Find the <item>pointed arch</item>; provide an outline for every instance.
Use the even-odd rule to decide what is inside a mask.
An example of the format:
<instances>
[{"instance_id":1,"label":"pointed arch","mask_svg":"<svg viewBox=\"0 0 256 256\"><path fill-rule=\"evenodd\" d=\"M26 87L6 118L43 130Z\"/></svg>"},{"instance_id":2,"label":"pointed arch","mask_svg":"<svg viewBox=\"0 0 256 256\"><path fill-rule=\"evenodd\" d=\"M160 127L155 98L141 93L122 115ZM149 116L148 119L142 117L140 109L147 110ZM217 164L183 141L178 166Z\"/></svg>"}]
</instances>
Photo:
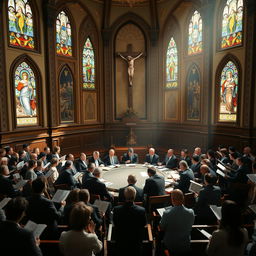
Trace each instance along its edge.
<instances>
[{"instance_id":1,"label":"pointed arch","mask_svg":"<svg viewBox=\"0 0 256 256\"><path fill-rule=\"evenodd\" d=\"M67 11L63 10L61 10L58 14L56 20L56 53L61 56L71 57L73 55L72 50L72 28L69 16L68 17Z\"/></svg>"},{"instance_id":2,"label":"pointed arch","mask_svg":"<svg viewBox=\"0 0 256 256\"><path fill-rule=\"evenodd\" d=\"M75 121L74 108L74 80L73 75L69 66L68 65L64 65L61 69L59 75L59 107L60 119L60 123L71 123Z\"/></svg>"},{"instance_id":3,"label":"pointed arch","mask_svg":"<svg viewBox=\"0 0 256 256\"><path fill-rule=\"evenodd\" d=\"M201 15L199 11L197 10L196 9L193 13L191 18L189 22L188 29L188 55L193 55L197 54L202 53L203 49L203 24Z\"/></svg>"},{"instance_id":4,"label":"pointed arch","mask_svg":"<svg viewBox=\"0 0 256 256\"><path fill-rule=\"evenodd\" d=\"M226 49L232 47L238 46L242 44L243 24L244 0L227 0L225 4L226 5L223 5L221 28L221 49Z\"/></svg>"},{"instance_id":5,"label":"pointed arch","mask_svg":"<svg viewBox=\"0 0 256 256\"><path fill-rule=\"evenodd\" d=\"M196 121L200 121L201 109L200 107L201 103L201 86L200 71L198 66L194 63L193 63L188 70L187 79L187 84L186 89L187 93L186 97L187 107L186 106L187 112L187 120Z\"/></svg>"},{"instance_id":6,"label":"pointed arch","mask_svg":"<svg viewBox=\"0 0 256 256\"><path fill-rule=\"evenodd\" d=\"M12 96L13 102L14 112L14 121L15 127L39 126L40 122L41 98L40 89L41 77L38 68L32 59L26 55L22 55L15 60L12 65L10 71L12 84L13 98Z\"/></svg>"}]
</instances>

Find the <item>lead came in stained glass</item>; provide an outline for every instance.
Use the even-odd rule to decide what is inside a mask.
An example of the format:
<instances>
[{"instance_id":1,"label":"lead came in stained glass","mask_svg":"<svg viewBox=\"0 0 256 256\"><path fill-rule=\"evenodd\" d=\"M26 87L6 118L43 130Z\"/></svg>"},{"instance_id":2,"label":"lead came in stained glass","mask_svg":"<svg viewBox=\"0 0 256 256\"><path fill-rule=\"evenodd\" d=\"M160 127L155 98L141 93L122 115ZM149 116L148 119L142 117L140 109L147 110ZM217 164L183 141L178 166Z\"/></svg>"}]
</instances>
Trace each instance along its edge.
<instances>
[{"instance_id":1,"label":"lead came in stained glass","mask_svg":"<svg viewBox=\"0 0 256 256\"><path fill-rule=\"evenodd\" d=\"M220 88L220 104L219 108L220 112L219 117L219 121L223 121L234 122L237 120L237 111L238 89L238 71L236 65L231 61L229 61L225 66L222 71L221 76L221 82L219 86Z\"/></svg>"},{"instance_id":2,"label":"lead came in stained glass","mask_svg":"<svg viewBox=\"0 0 256 256\"><path fill-rule=\"evenodd\" d=\"M29 126L38 124L38 115L37 102L36 81L35 76L33 71L29 65L25 62L23 62L16 68L14 77L15 85L15 94L16 116L16 122L17 126Z\"/></svg>"},{"instance_id":3,"label":"lead came in stained glass","mask_svg":"<svg viewBox=\"0 0 256 256\"><path fill-rule=\"evenodd\" d=\"M9 31L9 39L10 45L30 49L34 49L35 45L34 40L33 16L31 8L28 0L9 0L8 3L8 9Z\"/></svg>"},{"instance_id":4,"label":"lead came in stained glass","mask_svg":"<svg viewBox=\"0 0 256 256\"><path fill-rule=\"evenodd\" d=\"M167 49L166 64L166 88L177 88L178 84L178 54L176 44L173 37L172 37L170 41Z\"/></svg>"},{"instance_id":5,"label":"lead came in stained glass","mask_svg":"<svg viewBox=\"0 0 256 256\"><path fill-rule=\"evenodd\" d=\"M56 24L56 48L57 54L70 57L71 55L72 57L72 36L71 25L68 17L64 11L61 11L57 17Z\"/></svg>"},{"instance_id":6,"label":"lead came in stained glass","mask_svg":"<svg viewBox=\"0 0 256 256\"><path fill-rule=\"evenodd\" d=\"M243 19L243 0L227 0L226 4L223 11L222 25L222 29L221 48L223 49L236 46L241 45L242 41Z\"/></svg>"},{"instance_id":7,"label":"lead came in stained glass","mask_svg":"<svg viewBox=\"0 0 256 256\"><path fill-rule=\"evenodd\" d=\"M200 13L197 11L195 11L191 19L189 24L188 43L188 55L192 55L196 54L201 53L203 49L202 46L202 19Z\"/></svg>"}]
</instances>

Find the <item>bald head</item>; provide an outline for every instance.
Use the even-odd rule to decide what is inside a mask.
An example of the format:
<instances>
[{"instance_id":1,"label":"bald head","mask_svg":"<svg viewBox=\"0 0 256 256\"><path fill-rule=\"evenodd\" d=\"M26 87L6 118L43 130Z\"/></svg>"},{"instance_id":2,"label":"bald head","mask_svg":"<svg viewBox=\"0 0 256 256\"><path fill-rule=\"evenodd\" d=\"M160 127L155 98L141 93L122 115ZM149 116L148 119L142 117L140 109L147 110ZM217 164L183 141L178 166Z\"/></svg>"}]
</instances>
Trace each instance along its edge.
<instances>
[{"instance_id":1,"label":"bald head","mask_svg":"<svg viewBox=\"0 0 256 256\"><path fill-rule=\"evenodd\" d=\"M133 187L129 186L125 188L124 192L125 200L128 202L134 202L136 195L136 191Z\"/></svg>"},{"instance_id":2,"label":"bald head","mask_svg":"<svg viewBox=\"0 0 256 256\"><path fill-rule=\"evenodd\" d=\"M210 172L209 169L210 168L206 165L201 165L200 170L201 174L203 174L203 175Z\"/></svg>"},{"instance_id":3,"label":"bald head","mask_svg":"<svg viewBox=\"0 0 256 256\"><path fill-rule=\"evenodd\" d=\"M154 155L155 153L155 149L154 148L150 148L149 151L149 155Z\"/></svg>"},{"instance_id":4,"label":"bald head","mask_svg":"<svg viewBox=\"0 0 256 256\"><path fill-rule=\"evenodd\" d=\"M134 185L137 181L136 176L134 175L129 175L127 180L128 184L133 184Z\"/></svg>"},{"instance_id":5,"label":"bald head","mask_svg":"<svg viewBox=\"0 0 256 256\"><path fill-rule=\"evenodd\" d=\"M183 204L184 202L184 196L182 191L178 189L174 190L173 190L171 194L171 200L173 205L175 206L179 206Z\"/></svg>"}]
</instances>

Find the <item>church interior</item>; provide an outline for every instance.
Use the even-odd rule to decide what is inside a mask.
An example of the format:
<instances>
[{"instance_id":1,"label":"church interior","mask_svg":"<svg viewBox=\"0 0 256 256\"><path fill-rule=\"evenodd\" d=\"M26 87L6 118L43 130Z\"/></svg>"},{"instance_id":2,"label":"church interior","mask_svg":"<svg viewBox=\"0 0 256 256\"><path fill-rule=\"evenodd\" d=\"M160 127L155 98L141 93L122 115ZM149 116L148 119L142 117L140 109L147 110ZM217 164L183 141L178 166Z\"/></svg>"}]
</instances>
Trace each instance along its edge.
<instances>
[{"instance_id":1,"label":"church interior","mask_svg":"<svg viewBox=\"0 0 256 256\"><path fill-rule=\"evenodd\" d=\"M170 148L179 159L181 150L187 149L189 157L193 157L195 148L199 147L203 154L210 151L219 152L223 148L233 147L240 152L246 147L251 149L250 154L256 153L256 92L255 88L256 76L255 68L256 60L256 1L252 0L2 0L0 4L0 32L2 36L0 43L0 142L1 149L12 147L15 152L23 150L25 145L29 145L31 150L37 148L42 153L47 146L51 150L60 147L62 156L73 153L75 159L80 158L82 152L91 158L94 151L99 151L102 157L113 148L121 163L121 156L131 147L138 155L139 163L144 163L144 157L153 147L162 160ZM197 243L197 255L204 255L207 242ZM153 254L157 255L154 225L152 225L154 242ZM247 225L251 225L251 236L254 216L251 212ZM254 184L252 198L254 203L256 190ZM164 251L162 255L177 255ZM105 255L113 255L104 248ZM206 241L202 237L194 241ZM251 173L256 172L256 167L251 169ZM152 250L144 255L152 255ZM129 173L125 173L125 182Z\"/></svg>"}]
</instances>

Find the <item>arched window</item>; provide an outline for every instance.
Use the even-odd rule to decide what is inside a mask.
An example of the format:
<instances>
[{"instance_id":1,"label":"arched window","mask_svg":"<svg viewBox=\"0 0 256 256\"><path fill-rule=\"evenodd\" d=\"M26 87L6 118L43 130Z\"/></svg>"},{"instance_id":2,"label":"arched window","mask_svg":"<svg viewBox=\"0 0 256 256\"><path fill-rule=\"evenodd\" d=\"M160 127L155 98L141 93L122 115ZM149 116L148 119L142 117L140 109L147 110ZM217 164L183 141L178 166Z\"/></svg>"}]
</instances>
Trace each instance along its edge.
<instances>
[{"instance_id":1,"label":"arched window","mask_svg":"<svg viewBox=\"0 0 256 256\"><path fill-rule=\"evenodd\" d=\"M196 65L194 63L191 68L190 68L188 72L187 87L187 120L200 120L200 76L199 71Z\"/></svg>"},{"instance_id":2,"label":"arched window","mask_svg":"<svg viewBox=\"0 0 256 256\"><path fill-rule=\"evenodd\" d=\"M200 13L196 10L193 15L189 23L188 36L188 55L192 55L196 54L201 53L203 49L202 44L202 28L203 30L202 23L202 19Z\"/></svg>"},{"instance_id":3,"label":"arched window","mask_svg":"<svg viewBox=\"0 0 256 256\"><path fill-rule=\"evenodd\" d=\"M59 76L59 80L60 108L60 119L61 123L75 122L74 121L74 105L73 78L72 74L70 70L67 66L64 66L61 71Z\"/></svg>"},{"instance_id":4,"label":"arched window","mask_svg":"<svg viewBox=\"0 0 256 256\"><path fill-rule=\"evenodd\" d=\"M82 63L83 71L82 69L83 75L83 88L86 89L95 89L95 64L94 51L93 46L89 38L87 38L83 48L83 52Z\"/></svg>"},{"instance_id":5,"label":"arched window","mask_svg":"<svg viewBox=\"0 0 256 256\"><path fill-rule=\"evenodd\" d=\"M58 15L56 21L56 50L57 54L64 56L68 56L68 57L72 56L72 34L71 25L69 19L67 15L64 11L61 11Z\"/></svg>"},{"instance_id":6,"label":"arched window","mask_svg":"<svg viewBox=\"0 0 256 256\"><path fill-rule=\"evenodd\" d=\"M10 45L30 49L34 49L35 47L34 37L33 16L32 10L28 0L9 0L8 3L8 9L9 31L9 41Z\"/></svg>"},{"instance_id":7,"label":"arched window","mask_svg":"<svg viewBox=\"0 0 256 256\"><path fill-rule=\"evenodd\" d=\"M238 85L239 87L238 80L239 82L238 70L236 66L232 61L228 61L226 65L224 67L221 72L221 75L219 87L220 92L219 103L219 121L236 122L237 118L237 113L238 91Z\"/></svg>"},{"instance_id":8,"label":"arched window","mask_svg":"<svg viewBox=\"0 0 256 256\"><path fill-rule=\"evenodd\" d=\"M170 41L167 49L166 62L166 88L176 88L178 85L178 54L176 44L174 38L172 37Z\"/></svg>"},{"instance_id":9,"label":"arched window","mask_svg":"<svg viewBox=\"0 0 256 256\"><path fill-rule=\"evenodd\" d=\"M241 45L242 41L243 19L243 0L227 0L226 4L224 7L222 21L221 45L222 50L223 49L236 46Z\"/></svg>"},{"instance_id":10,"label":"arched window","mask_svg":"<svg viewBox=\"0 0 256 256\"><path fill-rule=\"evenodd\" d=\"M38 99L36 87L37 87L35 75L31 67L24 61L20 64L16 68L14 76L15 96L16 120L16 126L25 126L38 125Z\"/></svg>"}]
</instances>

